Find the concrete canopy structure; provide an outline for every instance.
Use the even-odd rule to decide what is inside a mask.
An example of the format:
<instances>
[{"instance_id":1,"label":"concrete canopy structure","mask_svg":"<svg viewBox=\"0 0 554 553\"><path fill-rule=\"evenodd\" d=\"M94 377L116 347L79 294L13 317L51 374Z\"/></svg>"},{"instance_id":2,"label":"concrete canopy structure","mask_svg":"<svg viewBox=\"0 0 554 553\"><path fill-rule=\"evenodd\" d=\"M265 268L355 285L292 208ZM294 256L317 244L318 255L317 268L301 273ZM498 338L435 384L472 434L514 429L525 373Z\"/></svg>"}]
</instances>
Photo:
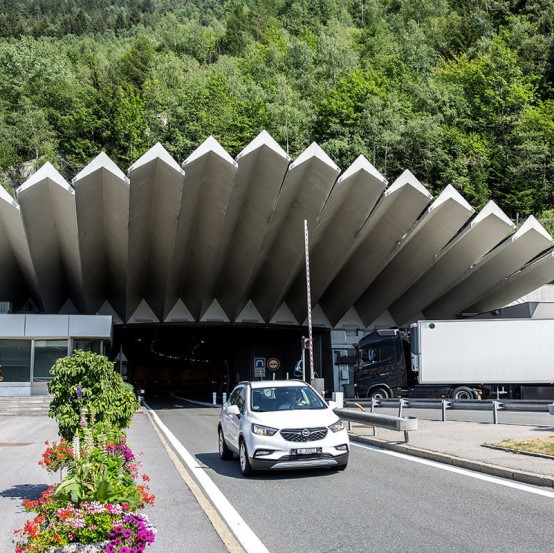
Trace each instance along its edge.
<instances>
[{"instance_id":1,"label":"concrete canopy structure","mask_svg":"<svg viewBox=\"0 0 554 553\"><path fill-rule=\"evenodd\" d=\"M0 187L0 302L12 302L14 311L28 310L30 305L45 313L109 314L122 323L163 322L302 325L307 315L305 284L303 220L307 219L310 232L312 304L315 323L325 328L367 328L377 324L405 324L418 317L447 318L468 310L484 311L503 305L553 279L552 239L532 216L513 236L514 225L492 201L472 220L473 209L450 185L435 199L408 169L391 184L361 155L343 173L315 142L293 161L264 130L234 160L213 137L209 137L181 165L158 143L129 167L127 176L102 152L69 183L48 163L17 189L17 201Z\"/></svg>"}]
</instances>

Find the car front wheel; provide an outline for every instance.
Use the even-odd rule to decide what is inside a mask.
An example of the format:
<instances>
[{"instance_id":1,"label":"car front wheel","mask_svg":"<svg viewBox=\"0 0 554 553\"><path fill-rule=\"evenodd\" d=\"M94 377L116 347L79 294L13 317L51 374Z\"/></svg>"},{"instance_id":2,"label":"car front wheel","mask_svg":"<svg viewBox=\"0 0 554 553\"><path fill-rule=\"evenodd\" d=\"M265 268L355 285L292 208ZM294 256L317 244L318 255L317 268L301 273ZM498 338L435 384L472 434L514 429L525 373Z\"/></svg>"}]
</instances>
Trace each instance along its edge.
<instances>
[{"instance_id":1,"label":"car front wheel","mask_svg":"<svg viewBox=\"0 0 554 553\"><path fill-rule=\"evenodd\" d=\"M247 449L244 440L241 439L239 449L239 458L241 474L246 477L252 475L253 471L249 460L248 455Z\"/></svg>"},{"instance_id":2,"label":"car front wheel","mask_svg":"<svg viewBox=\"0 0 554 553\"><path fill-rule=\"evenodd\" d=\"M218 437L219 455L222 460L229 460L233 458L233 454L226 444L222 429L220 428L218 431Z\"/></svg>"}]
</instances>

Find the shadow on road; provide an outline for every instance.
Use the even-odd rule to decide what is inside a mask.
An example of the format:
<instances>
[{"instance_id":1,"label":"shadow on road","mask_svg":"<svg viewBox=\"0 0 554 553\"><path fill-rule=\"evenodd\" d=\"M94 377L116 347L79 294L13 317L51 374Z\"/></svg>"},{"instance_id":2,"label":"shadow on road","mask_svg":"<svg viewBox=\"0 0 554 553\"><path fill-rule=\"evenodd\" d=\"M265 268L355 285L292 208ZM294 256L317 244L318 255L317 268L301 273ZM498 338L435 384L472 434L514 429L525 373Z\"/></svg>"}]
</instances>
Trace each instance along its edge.
<instances>
[{"instance_id":1,"label":"shadow on road","mask_svg":"<svg viewBox=\"0 0 554 553\"><path fill-rule=\"evenodd\" d=\"M27 498L30 499L38 499L41 493L46 490L49 486L42 484L19 484L6 489L0 492L0 497L22 500Z\"/></svg>"},{"instance_id":2,"label":"shadow on road","mask_svg":"<svg viewBox=\"0 0 554 553\"><path fill-rule=\"evenodd\" d=\"M341 473L331 470L287 470L271 472L267 471L257 472L251 477L243 477L240 471L238 459L227 461L221 460L218 453L198 453L195 457L202 465L220 475L233 478L249 480L262 480L266 481L303 479L334 475L337 476Z\"/></svg>"}]
</instances>

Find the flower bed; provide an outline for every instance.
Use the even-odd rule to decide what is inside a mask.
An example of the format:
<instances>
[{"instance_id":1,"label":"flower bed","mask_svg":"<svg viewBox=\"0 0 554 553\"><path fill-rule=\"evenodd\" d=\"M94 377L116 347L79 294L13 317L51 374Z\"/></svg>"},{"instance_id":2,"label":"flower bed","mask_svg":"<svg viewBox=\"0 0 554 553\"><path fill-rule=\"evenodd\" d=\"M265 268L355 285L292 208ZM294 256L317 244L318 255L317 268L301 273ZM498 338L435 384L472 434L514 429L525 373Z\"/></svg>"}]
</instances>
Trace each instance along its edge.
<instances>
[{"instance_id":1,"label":"flower bed","mask_svg":"<svg viewBox=\"0 0 554 553\"><path fill-rule=\"evenodd\" d=\"M33 552L38 553L91 553L95 552L112 553L136 553L144 551L155 539L156 531L145 515L138 512L145 507L154 505L154 498L147 483L150 479L146 474L139 475L142 464L127 443L124 430L108 420L96 421L94 404L83 401L87 389L79 382L75 387L76 405L79 411L72 419L78 421L71 442L62 439L47 446L39 463L49 472L65 469L67 473L59 485L48 487L37 500L23 500L26 511L34 513L34 517L25 523L23 528L15 531L15 553ZM65 424L66 431L71 425Z\"/></svg>"}]
</instances>

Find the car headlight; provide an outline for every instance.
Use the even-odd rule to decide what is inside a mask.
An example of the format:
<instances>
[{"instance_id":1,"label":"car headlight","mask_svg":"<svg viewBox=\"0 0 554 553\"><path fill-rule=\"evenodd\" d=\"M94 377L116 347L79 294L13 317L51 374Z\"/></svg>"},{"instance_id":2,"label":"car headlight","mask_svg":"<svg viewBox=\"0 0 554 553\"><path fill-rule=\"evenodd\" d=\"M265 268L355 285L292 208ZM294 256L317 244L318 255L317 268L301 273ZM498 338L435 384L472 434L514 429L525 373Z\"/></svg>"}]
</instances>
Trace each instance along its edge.
<instances>
[{"instance_id":1,"label":"car headlight","mask_svg":"<svg viewBox=\"0 0 554 553\"><path fill-rule=\"evenodd\" d=\"M278 429L261 425L257 424L252 424L252 432L255 434L262 436L273 436L278 430Z\"/></svg>"},{"instance_id":2,"label":"car headlight","mask_svg":"<svg viewBox=\"0 0 554 553\"><path fill-rule=\"evenodd\" d=\"M344 430L345 428L343 421L339 419L336 422L329 426L329 429L334 433Z\"/></svg>"}]
</instances>

